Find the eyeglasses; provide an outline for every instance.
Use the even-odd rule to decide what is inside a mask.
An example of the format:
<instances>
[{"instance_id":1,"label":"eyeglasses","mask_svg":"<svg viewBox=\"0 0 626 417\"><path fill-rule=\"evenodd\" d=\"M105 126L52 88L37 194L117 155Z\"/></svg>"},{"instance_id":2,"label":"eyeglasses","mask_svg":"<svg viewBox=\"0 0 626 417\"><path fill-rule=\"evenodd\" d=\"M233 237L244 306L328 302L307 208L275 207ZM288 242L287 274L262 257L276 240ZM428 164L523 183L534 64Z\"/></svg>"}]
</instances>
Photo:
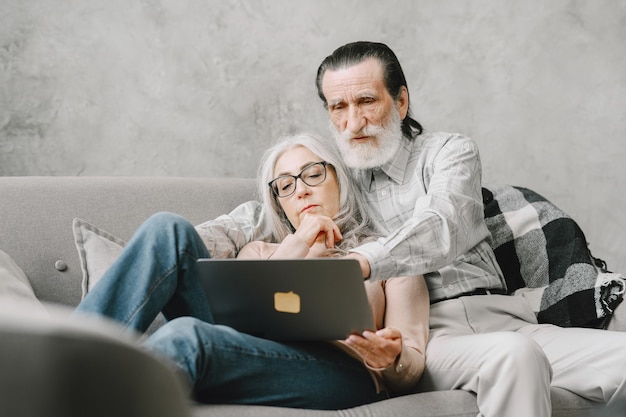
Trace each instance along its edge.
<instances>
[{"instance_id":1,"label":"eyeglasses","mask_svg":"<svg viewBox=\"0 0 626 417\"><path fill-rule=\"evenodd\" d=\"M324 182L326 178L326 166L329 164L325 161L315 163L311 164L304 168L298 176L288 175L282 175L272 180L268 184L274 195L281 198L290 196L295 193L297 180L300 179L305 184L309 186L317 186Z\"/></svg>"}]
</instances>

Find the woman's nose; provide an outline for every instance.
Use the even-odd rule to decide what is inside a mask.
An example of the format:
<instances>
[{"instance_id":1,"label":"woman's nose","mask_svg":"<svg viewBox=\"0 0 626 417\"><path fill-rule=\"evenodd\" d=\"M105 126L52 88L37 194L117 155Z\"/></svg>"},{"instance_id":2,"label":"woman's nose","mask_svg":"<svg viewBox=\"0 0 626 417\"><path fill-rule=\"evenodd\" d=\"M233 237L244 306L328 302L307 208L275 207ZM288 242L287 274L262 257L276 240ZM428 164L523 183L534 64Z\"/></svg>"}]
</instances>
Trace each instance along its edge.
<instances>
[{"instance_id":1,"label":"woman's nose","mask_svg":"<svg viewBox=\"0 0 626 417\"><path fill-rule=\"evenodd\" d=\"M298 179L296 182L295 186L296 188L295 192L296 196L302 196L310 194L310 188L302 179Z\"/></svg>"}]
</instances>

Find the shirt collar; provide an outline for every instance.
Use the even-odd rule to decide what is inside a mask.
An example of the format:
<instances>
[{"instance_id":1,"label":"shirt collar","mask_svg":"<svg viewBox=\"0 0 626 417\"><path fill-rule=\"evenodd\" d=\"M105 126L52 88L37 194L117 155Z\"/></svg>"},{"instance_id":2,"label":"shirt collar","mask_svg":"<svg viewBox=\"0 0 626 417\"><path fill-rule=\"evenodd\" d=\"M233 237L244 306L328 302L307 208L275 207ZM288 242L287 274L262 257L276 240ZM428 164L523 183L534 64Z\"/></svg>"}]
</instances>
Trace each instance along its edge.
<instances>
[{"instance_id":1,"label":"shirt collar","mask_svg":"<svg viewBox=\"0 0 626 417\"><path fill-rule=\"evenodd\" d=\"M403 135L402 138L402 142L400 147L392 159L382 166L380 168L384 173L388 175L391 180L398 184L402 183L404 178L411 151L412 142Z\"/></svg>"},{"instance_id":2,"label":"shirt collar","mask_svg":"<svg viewBox=\"0 0 626 417\"><path fill-rule=\"evenodd\" d=\"M401 184L403 180L411 151L412 142L404 136L402 138L402 144L392 159L380 167L371 169L367 169L361 170L357 169L353 170L353 176L364 189L371 191L375 180L375 177L381 173L381 172L385 174L393 181L398 184Z\"/></svg>"}]
</instances>

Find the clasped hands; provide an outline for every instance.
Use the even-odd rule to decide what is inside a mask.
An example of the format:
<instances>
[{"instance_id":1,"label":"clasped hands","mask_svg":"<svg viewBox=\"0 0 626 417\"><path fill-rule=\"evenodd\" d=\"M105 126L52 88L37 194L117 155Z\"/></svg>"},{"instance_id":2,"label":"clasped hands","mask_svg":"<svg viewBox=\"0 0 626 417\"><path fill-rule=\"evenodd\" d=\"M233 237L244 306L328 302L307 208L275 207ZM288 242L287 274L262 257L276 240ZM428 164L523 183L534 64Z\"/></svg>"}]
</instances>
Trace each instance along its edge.
<instances>
[{"instance_id":1,"label":"clasped hands","mask_svg":"<svg viewBox=\"0 0 626 417\"><path fill-rule=\"evenodd\" d=\"M300 220L300 222L294 234L306 243L310 249L315 243L325 243L327 248L333 248L343 237L339 228L335 223L332 218L324 215L314 214L305 214Z\"/></svg>"},{"instance_id":2,"label":"clasped hands","mask_svg":"<svg viewBox=\"0 0 626 417\"><path fill-rule=\"evenodd\" d=\"M302 217L298 227L294 234L305 242L310 249L316 243L324 243L327 248L332 248L343 238L340 229L331 218L327 216L316 214L306 214ZM350 253L344 257L358 260L361 269L363 278L365 279L369 278L371 270L368 260L363 256L357 253Z\"/></svg>"}]
</instances>

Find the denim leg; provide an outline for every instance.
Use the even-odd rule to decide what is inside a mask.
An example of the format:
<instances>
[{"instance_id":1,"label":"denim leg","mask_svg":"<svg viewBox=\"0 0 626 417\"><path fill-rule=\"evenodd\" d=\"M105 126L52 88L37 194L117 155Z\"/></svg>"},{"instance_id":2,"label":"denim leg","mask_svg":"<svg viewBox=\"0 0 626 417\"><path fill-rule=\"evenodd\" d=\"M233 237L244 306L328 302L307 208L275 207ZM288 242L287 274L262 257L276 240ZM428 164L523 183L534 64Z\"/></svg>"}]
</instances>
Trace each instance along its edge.
<instances>
[{"instance_id":1,"label":"denim leg","mask_svg":"<svg viewBox=\"0 0 626 417\"><path fill-rule=\"evenodd\" d=\"M196 259L209 256L204 244L193 226L183 218L175 214L162 212L152 216L141 225L116 261L78 306L76 311L82 313L94 313L109 317L136 331L144 332L161 310L168 320L181 316L191 316L213 322L207 301L197 278Z\"/></svg>"},{"instance_id":2,"label":"denim leg","mask_svg":"<svg viewBox=\"0 0 626 417\"><path fill-rule=\"evenodd\" d=\"M150 351L173 360L189 377L197 400L208 403L239 404L256 404L315 409L343 409L388 398L384 393L377 393L372 377L361 363L328 343L281 343L244 334L225 326L212 324L188 317L182 317L166 323L145 341L145 345Z\"/></svg>"}]
</instances>

